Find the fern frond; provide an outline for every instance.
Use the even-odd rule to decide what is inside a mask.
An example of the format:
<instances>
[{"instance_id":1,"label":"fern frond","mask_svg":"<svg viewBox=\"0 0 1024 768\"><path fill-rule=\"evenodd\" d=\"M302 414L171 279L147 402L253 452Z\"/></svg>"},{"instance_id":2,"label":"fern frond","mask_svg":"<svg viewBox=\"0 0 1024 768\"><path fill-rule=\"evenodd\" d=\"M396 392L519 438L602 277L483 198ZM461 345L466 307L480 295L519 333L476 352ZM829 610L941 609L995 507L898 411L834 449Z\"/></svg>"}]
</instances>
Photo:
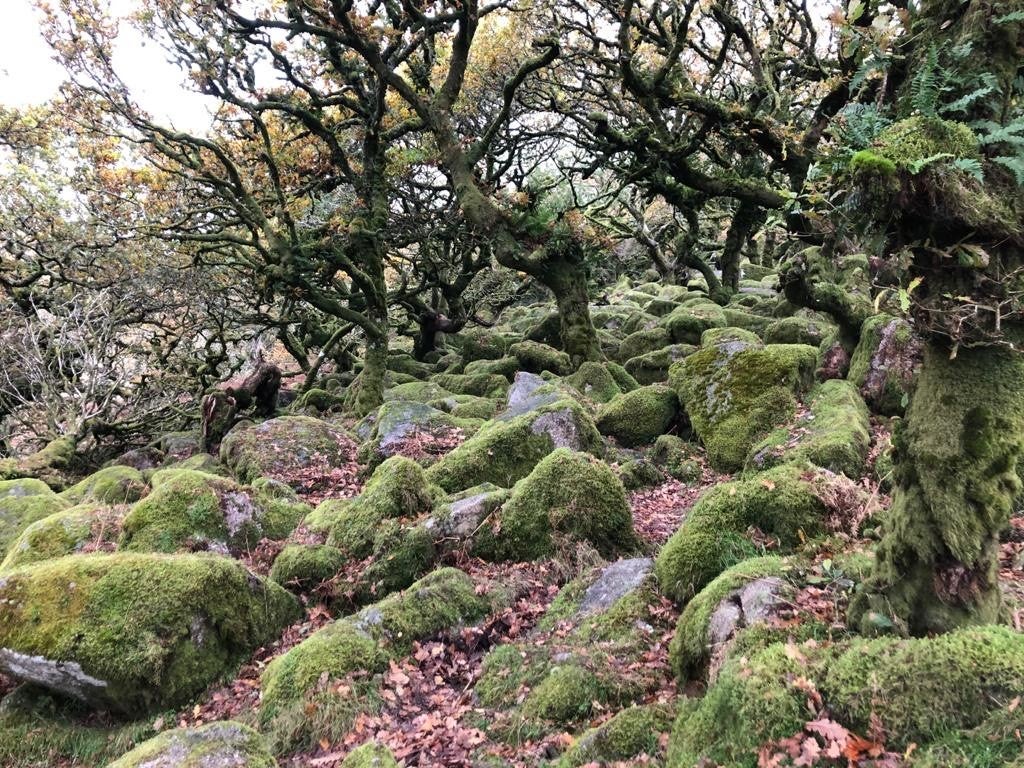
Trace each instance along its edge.
<instances>
[{"instance_id":1,"label":"fern frond","mask_svg":"<svg viewBox=\"0 0 1024 768\"><path fill-rule=\"evenodd\" d=\"M911 98L914 109L924 116L935 116L937 109L940 91L938 51L934 43L929 48L920 69L912 81Z\"/></svg>"},{"instance_id":2,"label":"fern frond","mask_svg":"<svg viewBox=\"0 0 1024 768\"><path fill-rule=\"evenodd\" d=\"M982 167L979 161L973 158L958 158L952 162L953 167L973 177L980 182L984 180Z\"/></svg>"},{"instance_id":3,"label":"fern frond","mask_svg":"<svg viewBox=\"0 0 1024 768\"><path fill-rule=\"evenodd\" d=\"M1019 22L1024 22L1024 11L1015 11L994 19L994 24L1005 24Z\"/></svg>"},{"instance_id":4,"label":"fern frond","mask_svg":"<svg viewBox=\"0 0 1024 768\"><path fill-rule=\"evenodd\" d=\"M1009 169L1014 175L1016 182L1020 186L1024 186L1024 157L1018 156L1002 156L993 158L992 159L993 162L998 163Z\"/></svg>"},{"instance_id":5,"label":"fern frond","mask_svg":"<svg viewBox=\"0 0 1024 768\"><path fill-rule=\"evenodd\" d=\"M985 85L940 108L939 112L944 115L953 115L957 113L967 113L972 106L981 99L993 92L995 88L989 85Z\"/></svg>"}]
</instances>

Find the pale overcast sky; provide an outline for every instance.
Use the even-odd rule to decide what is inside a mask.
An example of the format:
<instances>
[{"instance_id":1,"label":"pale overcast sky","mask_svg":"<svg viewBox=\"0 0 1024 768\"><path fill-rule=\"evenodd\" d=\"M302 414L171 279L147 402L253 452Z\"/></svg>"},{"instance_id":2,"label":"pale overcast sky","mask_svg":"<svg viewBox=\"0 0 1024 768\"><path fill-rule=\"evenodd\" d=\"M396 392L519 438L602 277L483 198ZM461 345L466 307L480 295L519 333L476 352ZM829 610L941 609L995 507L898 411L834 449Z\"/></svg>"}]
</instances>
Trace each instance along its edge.
<instances>
[{"instance_id":1,"label":"pale overcast sky","mask_svg":"<svg viewBox=\"0 0 1024 768\"><path fill-rule=\"evenodd\" d=\"M40 34L38 15L31 0L1 0L4 7L3 19L0 23L0 103L21 107L45 102L54 95L63 79L63 71L52 59L51 51ZM212 101L193 93L183 86L180 72L165 61L163 50L153 43L145 45L141 37L126 23L121 28L121 40L115 53L115 64L140 104L156 117L169 121L182 130L200 131L210 124L208 108ZM109 5L121 13L127 13L135 7L133 0L114 0Z\"/></svg>"}]
</instances>

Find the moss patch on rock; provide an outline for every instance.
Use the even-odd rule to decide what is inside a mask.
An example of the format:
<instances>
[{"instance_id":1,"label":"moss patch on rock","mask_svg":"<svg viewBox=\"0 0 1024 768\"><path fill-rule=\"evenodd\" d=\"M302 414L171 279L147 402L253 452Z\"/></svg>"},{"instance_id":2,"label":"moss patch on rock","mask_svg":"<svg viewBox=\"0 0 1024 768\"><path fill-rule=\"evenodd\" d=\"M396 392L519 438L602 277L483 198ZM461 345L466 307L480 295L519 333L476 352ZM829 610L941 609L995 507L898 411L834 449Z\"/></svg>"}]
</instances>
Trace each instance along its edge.
<instances>
[{"instance_id":1,"label":"moss patch on rock","mask_svg":"<svg viewBox=\"0 0 1024 768\"><path fill-rule=\"evenodd\" d=\"M841 472L851 478L859 478L863 472L871 442L869 416L867 407L853 383L843 380L828 380L811 392L807 411L790 426L777 429L752 449L746 463L747 469L760 470L788 462L809 463L837 472Z\"/></svg>"},{"instance_id":2,"label":"moss patch on rock","mask_svg":"<svg viewBox=\"0 0 1024 768\"><path fill-rule=\"evenodd\" d=\"M241 482L248 483L259 477L269 477L287 482L297 473L314 465L325 464L329 467L342 467L348 460L347 448L349 439L342 430L322 420L306 416L293 415L274 418L257 424L243 423L231 430L221 443L220 458Z\"/></svg>"},{"instance_id":3,"label":"moss patch on rock","mask_svg":"<svg viewBox=\"0 0 1024 768\"><path fill-rule=\"evenodd\" d=\"M613 437L628 448L650 443L670 429L680 416L679 401L675 391L668 386L655 384L639 388L619 396L600 408L595 419L596 426L602 434Z\"/></svg>"},{"instance_id":4,"label":"moss patch on rock","mask_svg":"<svg viewBox=\"0 0 1024 768\"><path fill-rule=\"evenodd\" d=\"M625 761L642 756L656 758L661 751L660 738L672 728L672 714L670 708L663 705L645 705L626 708L601 725L586 731L555 764L557 768L576 768L593 763L602 765Z\"/></svg>"},{"instance_id":5,"label":"moss patch on rock","mask_svg":"<svg viewBox=\"0 0 1024 768\"><path fill-rule=\"evenodd\" d=\"M601 455L601 438L588 413L578 402L570 399L558 399L553 402L506 420L499 419L488 423L478 432L427 470L427 479L451 494L485 482L507 487L529 474L540 460L560 446Z\"/></svg>"},{"instance_id":6,"label":"moss patch on rock","mask_svg":"<svg viewBox=\"0 0 1024 768\"><path fill-rule=\"evenodd\" d=\"M444 568L433 572L408 588L318 631L270 664L262 675L262 695L259 718L262 728L278 747L311 744L322 738L338 738L346 732L360 712L371 711L377 704L375 675L387 669L388 661L409 653L413 643L459 625L479 620L490 609L487 600L475 594L474 583L467 575L453 568Z\"/></svg>"},{"instance_id":7,"label":"moss patch on rock","mask_svg":"<svg viewBox=\"0 0 1024 768\"><path fill-rule=\"evenodd\" d=\"M607 465L590 455L560 447L540 461L530 475L514 485L510 498L496 515L492 525L481 530L474 541L472 552L488 559L505 560L531 560L553 552L558 537L590 542L605 557L636 549L638 542L632 527L632 517L622 484Z\"/></svg>"},{"instance_id":8,"label":"moss patch on rock","mask_svg":"<svg viewBox=\"0 0 1024 768\"><path fill-rule=\"evenodd\" d=\"M122 521L128 510L124 506L116 507L87 503L57 512L29 525L9 547L7 556L0 565L0 571L45 560L49 560L78 552L90 545L102 548L116 543L120 535Z\"/></svg>"},{"instance_id":9,"label":"moss patch on rock","mask_svg":"<svg viewBox=\"0 0 1024 768\"><path fill-rule=\"evenodd\" d=\"M306 592L334 576L348 560L341 551L328 545L311 545L293 544L285 547L274 560L269 576L275 582L292 591Z\"/></svg>"},{"instance_id":10,"label":"moss patch on rock","mask_svg":"<svg viewBox=\"0 0 1024 768\"><path fill-rule=\"evenodd\" d=\"M61 493L61 497L73 504L78 504L88 501L111 505L120 504L129 504L139 500L148 492L148 487L141 473L132 467L120 465L112 465L96 472Z\"/></svg>"},{"instance_id":11,"label":"moss patch on rock","mask_svg":"<svg viewBox=\"0 0 1024 768\"><path fill-rule=\"evenodd\" d=\"M722 571L756 553L756 549L747 537L747 531L752 526L776 538L782 550L794 548L803 540L814 536L824 530L826 507L817 494L813 482L814 475L795 465L783 465L748 479L719 485L704 493L693 507L682 525L664 546L657 557L655 570L663 592L680 603L685 603Z\"/></svg>"},{"instance_id":12,"label":"moss patch on rock","mask_svg":"<svg viewBox=\"0 0 1024 768\"><path fill-rule=\"evenodd\" d=\"M154 768L165 765L180 768L275 768L277 763L259 734L251 728L238 722L220 721L189 728L178 728L164 732L141 744L109 765L108 768Z\"/></svg>"},{"instance_id":13,"label":"moss patch on rock","mask_svg":"<svg viewBox=\"0 0 1024 768\"><path fill-rule=\"evenodd\" d=\"M21 479L0 481L0 552L7 552L11 544L30 524L71 506L70 502L61 498L40 480L27 478Z\"/></svg>"},{"instance_id":14,"label":"moss patch on rock","mask_svg":"<svg viewBox=\"0 0 1024 768\"><path fill-rule=\"evenodd\" d=\"M806 345L761 345L729 328L729 333L717 333L706 338L703 348L670 369L670 383L678 394L696 432L706 447L711 465L722 471L734 471L741 468L751 447L768 432L791 418L796 408L796 396L811 388L818 350Z\"/></svg>"},{"instance_id":15,"label":"moss patch on rock","mask_svg":"<svg viewBox=\"0 0 1024 768\"><path fill-rule=\"evenodd\" d=\"M133 714L178 705L195 696L258 646L270 641L285 625L299 616L299 605L285 590L250 573L238 562L209 554L170 556L120 553L67 557L13 569L0 580L0 668L14 677L43 685L70 696Z\"/></svg>"}]
</instances>

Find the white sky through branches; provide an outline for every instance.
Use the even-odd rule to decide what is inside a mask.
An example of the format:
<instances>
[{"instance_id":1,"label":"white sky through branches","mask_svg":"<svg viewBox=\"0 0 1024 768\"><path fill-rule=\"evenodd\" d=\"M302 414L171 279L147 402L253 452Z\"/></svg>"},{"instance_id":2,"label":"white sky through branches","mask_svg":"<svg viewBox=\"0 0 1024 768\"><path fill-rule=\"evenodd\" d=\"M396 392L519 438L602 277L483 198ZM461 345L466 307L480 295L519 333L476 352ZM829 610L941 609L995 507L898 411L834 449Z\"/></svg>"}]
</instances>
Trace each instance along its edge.
<instances>
[{"instance_id":1,"label":"white sky through branches","mask_svg":"<svg viewBox=\"0 0 1024 768\"><path fill-rule=\"evenodd\" d=\"M52 52L39 31L39 15L32 0L0 0L4 11L0 25L0 104L17 108L41 104L55 96L64 76L63 69L52 60ZM122 24L119 43L115 52L115 64L141 105L159 119L169 121L177 128L193 131L202 131L211 124L207 106L213 106L212 100L205 99L184 87L182 73L166 61L162 49L154 43L147 44L129 24ZM134 0L113 0L109 6L120 14L129 13L135 8Z\"/></svg>"}]
</instances>

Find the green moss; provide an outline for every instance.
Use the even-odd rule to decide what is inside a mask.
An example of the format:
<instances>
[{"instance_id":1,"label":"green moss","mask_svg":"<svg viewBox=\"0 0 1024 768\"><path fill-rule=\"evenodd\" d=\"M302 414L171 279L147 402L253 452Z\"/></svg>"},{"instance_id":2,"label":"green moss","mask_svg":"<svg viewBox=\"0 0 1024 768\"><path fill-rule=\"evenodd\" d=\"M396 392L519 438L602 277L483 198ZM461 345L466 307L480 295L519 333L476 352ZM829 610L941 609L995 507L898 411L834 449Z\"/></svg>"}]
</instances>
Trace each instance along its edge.
<instances>
[{"instance_id":1,"label":"green moss","mask_svg":"<svg viewBox=\"0 0 1024 768\"><path fill-rule=\"evenodd\" d=\"M374 742L368 742L353 750L341 764L341 768L399 768L399 765L388 748Z\"/></svg>"},{"instance_id":2,"label":"green moss","mask_svg":"<svg viewBox=\"0 0 1024 768\"><path fill-rule=\"evenodd\" d=\"M109 507L86 503L54 513L29 525L10 546L6 557L0 565L1 570L60 557L77 552L88 544L107 545L115 543L120 535L121 523L127 510L122 507Z\"/></svg>"},{"instance_id":3,"label":"green moss","mask_svg":"<svg viewBox=\"0 0 1024 768\"><path fill-rule=\"evenodd\" d=\"M791 418L796 406L795 395L807 390L812 383L817 354L816 348L803 345L770 345L762 347L743 338L736 339L718 335L706 340L703 349L670 368L670 382L682 402L696 432L706 447L711 465L722 471L732 471L741 468L751 447L769 431Z\"/></svg>"},{"instance_id":4,"label":"green moss","mask_svg":"<svg viewBox=\"0 0 1024 768\"><path fill-rule=\"evenodd\" d=\"M454 417L461 419L476 419L485 420L492 419L497 411L498 405L497 400L472 396L453 396L458 399L449 407L449 413ZM435 407L439 407L440 403L434 402Z\"/></svg>"},{"instance_id":5,"label":"green moss","mask_svg":"<svg viewBox=\"0 0 1024 768\"><path fill-rule=\"evenodd\" d=\"M416 518L429 512L433 502L424 471L415 461L402 456L394 456L379 465L358 498L344 503L332 503L326 508L327 502L321 505L313 522L315 527L328 526L328 544L339 549L349 557L365 558L374 550L374 542L384 521L402 518Z\"/></svg>"},{"instance_id":6,"label":"green moss","mask_svg":"<svg viewBox=\"0 0 1024 768\"><path fill-rule=\"evenodd\" d=\"M710 619L720 603L749 582L760 578L783 575L787 562L778 556L767 556L743 561L727 569L710 582L689 602L681 615L669 649L669 657L674 673L685 681L697 676L706 665L710 657L708 633Z\"/></svg>"},{"instance_id":7,"label":"green moss","mask_svg":"<svg viewBox=\"0 0 1024 768\"><path fill-rule=\"evenodd\" d=\"M144 768L171 763L177 768L206 768L231 765L247 768L276 768L277 764L258 733L246 725L230 721L219 721L191 728L180 728L164 732L141 744L108 766L108 768Z\"/></svg>"},{"instance_id":8,"label":"green moss","mask_svg":"<svg viewBox=\"0 0 1024 768\"><path fill-rule=\"evenodd\" d=\"M179 470L161 479L154 475L154 492L135 505L124 519L119 550L168 553L202 548L239 551L253 546L263 537L278 539L286 537L308 511L308 507L293 499L284 499L261 485L248 490L225 478L186 470Z\"/></svg>"},{"instance_id":9,"label":"green moss","mask_svg":"<svg viewBox=\"0 0 1024 768\"><path fill-rule=\"evenodd\" d=\"M695 711L677 720L669 752L669 766L691 766L704 757L724 765L755 766L759 745L799 733L808 717L805 703L808 690L817 690L832 718L855 733L868 733L871 727L883 729L888 749L903 750L912 742L926 749L930 741L949 747L970 738L972 729L992 728L997 739L1010 736L1000 728L1006 725L1007 703L1024 689L1024 636L1004 627L989 626L962 630L932 638L909 640L892 639L854 640L831 645L778 643L747 656L733 656Z\"/></svg>"},{"instance_id":10,"label":"green moss","mask_svg":"<svg viewBox=\"0 0 1024 768\"><path fill-rule=\"evenodd\" d=\"M854 384L874 411L884 415L902 415L916 384L922 353L921 341L914 333L912 327L906 320L885 315L873 315L862 323L860 339L852 355L847 379Z\"/></svg>"},{"instance_id":11,"label":"green moss","mask_svg":"<svg viewBox=\"0 0 1024 768\"><path fill-rule=\"evenodd\" d=\"M541 678L546 670L527 663L528 652L513 643L496 647L485 657L481 667L480 676L474 688L474 693L485 706L496 708L505 708L513 704L521 688L527 685L531 687Z\"/></svg>"},{"instance_id":12,"label":"green moss","mask_svg":"<svg viewBox=\"0 0 1024 768\"><path fill-rule=\"evenodd\" d=\"M801 731L808 719L807 692L801 686L801 681L812 677L819 664L810 649L801 648L802 655L789 653L786 644L776 644L750 658L733 658L724 665L716 682L695 708L683 708L677 717L670 742L666 765L670 768L690 768L706 759L717 765L727 765L733 768L756 768L759 747L768 742L789 737Z\"/></svg>"},{"instance_id":13,"label":"green moss","mask_svg":"<svg viewBox=\"0 0 1024 768\"><path fill-rule=\"evenodd\" d=\"M258 424L240 424L231 430L221 443L220 458L241 482L248 483L259 477L269 477L287 482L302 470L314 465L334 467L342 466L348 462L349 438L339 428L319 419L297 415L290 415L267 420Z\"/></svg>"},{"instance_id":14,"label":"green moss","mask_svg":"<svg viewBox=\"0 0 1024 768\"><path fill-rule=\"evenodd\" d=\"M750 331L759 337L763 337L765 333L772 323L770 318L729 307L724 307L723 311L727 325L727 327L733 327Z\"/></svg>"},{"instance_id":15,"label":"green moss","mask_svg":"<svg viewBox=\"0 0 1024 768\"><path fill-rule=\"evenodd\" d=\"M345 399L337 393L318 388L312 388L303 393L295 400L290 410L297 411L311 411L319 414L334 410L341 409Z\"/></svg>"},{"instance_id":16,"label":"green moss","mask_svg":"<svg viewBox=\"0 0 1024 768\"><path fill-rule=\"evenodd\" d=\"M660 350L628 358L624 365L624 369L641 384L649 384L667 381L671 365L697 351L698 347L688 344L670 345Z\"/></svg>"},{"instance_id":17,"label":"green moss","mask_svg":"<svg viewBox=\"0 0 1024 768\"><path fill-rule=\"evenodd\" d=\"M198 453L183 460L170 465L169 468L190 470L203 472L208 474L221 475L227 475L227 469L221 464L217 458L207 453Z\"/></svg>"},{"instance_id":18,"label":"green moss","mask_svg":"<svg viewBox=\"0 0 1024 768\"><path fill-rule=\"evenodd\" d=\"M556 768L576 768L591 763L603 765L646 755L656 757L660 751L660 740L662 735L670 730L672 722L670 710L662 705L632 706L621 711L603 724L584 733L556 764Z\"/></svg>"},{"instance_id":19,"label":"green moss","mask_svg":"<svg viewBox=\"0 0 1024 768\"><path fill-rule=\"evenodd\" d=\"M403 525L393 520L385 520L380 525L374 537L370 561L360 575L354 589L356 602L364 603L408 586L432 567L437 558L433 537L423 525Z\"/></svg>"},{"instance_id":20,"label":"green moss","mask_svg":"<svg viewBox=\"0 0 1024 768\"><path fill-rule=\"evenodd\" d=\"M767 344L802 344L819 347L828 336L837 332L834 324L797 316L778 319L768 326L764 334L764 339Z\"/></svg>"},{"instance_id":21,"label":"green moss","mask_svg":"<svg viewBox=\"0 0 1024 768\"><path fill-rule=\"evenodd\" d=\"M485 359L496 359L505 356L508 346L508 341L501 334L484 329L475 329L453 336L454 343L459 347L462 358L466 363L476 360Z\"/></svg>"},{"instance_id":22,"label":"green moss","mask_svg":"<svg viewBox=\"0 0 1024 768\"><path fill-rule=\"evenodd\" d=\"M878 718L893 747L902 748L912 742L923 743L942 736L952 729L973 728L982 724L991 712L1024 691L1024 636L1008 628L995 626L962 630L927 639L907 640L882 639L852 642L830 665L821 683L822 691L842 721L862 732L867 732L872 715Z\"/></svg>"},{"instance_id":23,"label":"green moss","mask_svg":"<svg viewBox=\"0 0 1024 768\"><path fill-rule=\"evenodd\" d=\"M895 123L883 130L876 139L871 153L901 170L912 170L919 161L942 154L952 155L950 159L973 158L978 157L978 141L971 129L966 124L925 116L914 116ZM877 170L877 165L871 170Z\"/></svg>"},{"instance_id":24,"label":"green moss","mask_svg":"<svg viewBox=\"0 0 1024 768\"><path fill-rule=\"evenodd\" d=\"M586 410L575 400L564 398L514 418L489 422L475 434L427 470L427 479L449 492L457 492L487 481L506 488L529 474L540 460L560 445L567 445L599 455L602 451L600 435Z\"/></svg>"},{"instance_id":25,"label":"green moss","mask_svg":"<svg viewBox=\"0 0 1024 768\"><path fill-rule=\"evenodd\" d=\"M469 363L465 366L464 373L468 375L478 375L482 374L493 375L500 375L511 381L515 374L520 368L520 362L514 357L502 357L495 360L475 360Z\"/></svg>"},{"instance_id":26,"label":"green moss","mask_svg":"<svg viewBox=\"0 0 1024 768\"><path fill-rule=\"evenodd\" d=\"M59 497L43 482L35 479L19 479L15 480L0 481L0 552L6 553L12 544L29 525L71 505L68 501Z\"/></svg>"},{"instance_id":27,"label":"green moss","mask_svg":"<svg viewBox=\"0 0 1024 768\"><path fill-rule=\"evenodd\" d=\"M680 603L688 600L725 569L755 553L746 536L747 529L754 525L763 532L778 538L781 548L793 548L805 537L812 537L823 529L826 508L815 492L812 475L794 465L783 465L745 480L718 485L701 496L682 525L664 546L657 557L655 570L663 592Z\"/></svg>"},{"instance_id":28,"label":"green moss","mask_svg":"<svg viewBox=\"0 0 1024 768\"><path fill-rule=\"evenodd\" d=\"M516 484L509 499L498 514L495 524L481 531L473 547L474 552L489 559L510 560L530 560L551 553L559 536L588 541L605 557L636 549L638 542L632 528L632 518L622 484L607 465L589 455L560 447L539 462L531 474Z\"/></svg>"},{"instance_id":29,"label":"green moss","mask_svg":"<svg viewBox=\"0 0 1024 768\"><path fill-rule=\"evenodd\" d=\"M522 341L510 346L509 352L518 362L521 370L539 374L544 371L549 371L557 375L566 375L571 371L569 355L545 344L534 341Z\"/></svg>"},{"instance_id":30,"label":"green moss","mask_svg":"<svg viewBox=\"0 0 1024 768\"><path fill-rule=\"evenodd\" d=\"M495 374L482 374L470 375L445 373L432 376L431 380L452 393L478 396L492 398L503 397L507 391L509 384L508 379L501 375Z\"/></svg>"},{"instance_id":31,"label":"green moss","mask_svg":"<svg viewBox=\"0 0 1024 768\"><path fill-rule=\"evenodd\" d=\"M583 719L590 714L593 703L598 696L598 683L592 672L572 664L552 667L544 678L531 692L523 704L523 712L529 717L535 717L560 723L566 723Z\"/></svg>"},{"instance_id":32,"label":"green moss","mask_svg":"<svg viewBox=\"0 0 1024 768\"><path fill-rule=\"evenodd\" d=\"M384 401L395 401L425 403L446 398L453 396L453 393L433 381L418 381L404 384L385 390L384 395Z\"/></svg>"},{"instance_id":33,"label":"green moss","mask_svg":"<svg viewBox=\"0 0 1024 768\"><path fill-rule=\"evenodd\" d=\"M677 309L660 321L659 325L670 333L672 341L676 343L693 344L699 343L703 332L710 328L727 326L727 321L721 307L714 303L705 300L687 304Z\"/></svg>"},{"instance_id":34,"label":"green moss","mask_svg":"<svg viewBox=\"0 0 1024 768\"><path fill-rule=\"evenodd\" d=\"M117 553L60 558L8 571L0 583L0 646L20 654L43 657L46 664L75 662L83 674L106 684L100 685L83 678L67 689L77 695L131 713L181 704L201 691L258 646L269 642L284 625L298 617L298 603L282 589L249 573L240 563L221 557L189 555L170 556Z\"/></svg>"},{"instance_id":35,"label":"green moss","mask_svg":"<svg viewBox=\"0 0 1024 768\"><path fill-rule=\"evenodd\" d=\"M668 329L658 326L635 331L626 336L619 345L617 352L617 359L624 360L658 351L670 346L673 342L672 336Z\"/></svg>"},{"instance_id":36,"label":"green moss","mask_svg":"<svg viewBox=\"0 0 1024 768\"><path fill-rule=\"evenodd\" d=\"M860 150L853 155L850 160L850 169L853 173L875 175L882 177L889 177L895 175L897 168L895 163L891 160L870 150Z\"/></svg>"},{"instance_id":37,"label":"green moss","mask_svg":"<svg viewBox=\"0 0 1024 768\"><path fill-rule=\"evenodd\" d=\"M607 402L623 391L606 363L589 361L583 363L575 373L566 378L566 382L592 401L602 403Z\"/></svg>"},{"instance_id":38,"label":"green moss","mask_svg":"<svg viewBox=\"0 0 1024 768\"><path fill-rule=\"evenodd\" d=\"M687 442L674 435L662 435L657 438L651 452L651 458L659 466L663 467L670 476L682 482L688 483L697 481L702 477L703 468L699 460L700 452L697 446Z\"/></svg>"},{"instance_id":39,"label":"green moss","mask_svg":"<svg viewBox=\"0 0 1024 768\"><path fill-rule=\"evenodd\" d=\"M148 491L148 487L140 472L132 467L118 465L114 465L100 470L61 493L61 497L73 504L79 504L89 500L104 504L128 504L139 500Z\"/></svg>"},{"instance_id":40,"label":"green moss","mask_svg":"<svg viewBox=\"0 0 1024 768\"><path fill-rule=\"evenodd\" d=\"M674 390L664 385L655 384L639 388L619 396L599 409L595 419L596 426L602 434L611 436L627 447L632 447L652 442L670 428L679 416L679 400Z\"/></svg>"},{"instance_id":41,"label":"green moss","mask_svg":"<svg viewBox=\"0 0 1024 768\"><path fill-rule=\"evenodd\" d=\"M299 591L307 591L337 574L348 560L340 550L326 545L309 545L293 544L285 547L274 560L269 576L275 582L289 589Z\"/></svg>"},{"instance_id":42,"label":"green moss","mask_svg":"<svg viewBox=\"0 0 1024 768\"><path fill-rule=\"evenodd\" d=\"M626 490L630 491L660 484L664 479L664 475L653 462L645 459L636 459L625 462L616 469L616 473Z\"/></svg>"},{"instance_id":43,"label":"green moss","mask_svg":"<svg viewBox=\"0 0 1024 768\"><path fill-rule=\"evenodd\" d=\"M953 731L923 749L914 752L910 765L914 768L1023 768L1024 759L1024 714L1019 706L1011 712L1008 707L996 710L989 715L984 722L974 728Z\"/></svg>"},{"instance_id":44,"label":"green moss","mask_svg":"<svg viewBox=\"0 0 1024 768\"><path fill-rule=\"evenodd\" d=\"M843 380L829 380L820 385L811 393L808 412L791 426L776 430L752 449L746 463L748 469L760 470L786 462L811 463L823 468L842 473L853 479L859 478L863 473L871 439L868 409L853 383Z\"/></svg>"}]
</instances>

